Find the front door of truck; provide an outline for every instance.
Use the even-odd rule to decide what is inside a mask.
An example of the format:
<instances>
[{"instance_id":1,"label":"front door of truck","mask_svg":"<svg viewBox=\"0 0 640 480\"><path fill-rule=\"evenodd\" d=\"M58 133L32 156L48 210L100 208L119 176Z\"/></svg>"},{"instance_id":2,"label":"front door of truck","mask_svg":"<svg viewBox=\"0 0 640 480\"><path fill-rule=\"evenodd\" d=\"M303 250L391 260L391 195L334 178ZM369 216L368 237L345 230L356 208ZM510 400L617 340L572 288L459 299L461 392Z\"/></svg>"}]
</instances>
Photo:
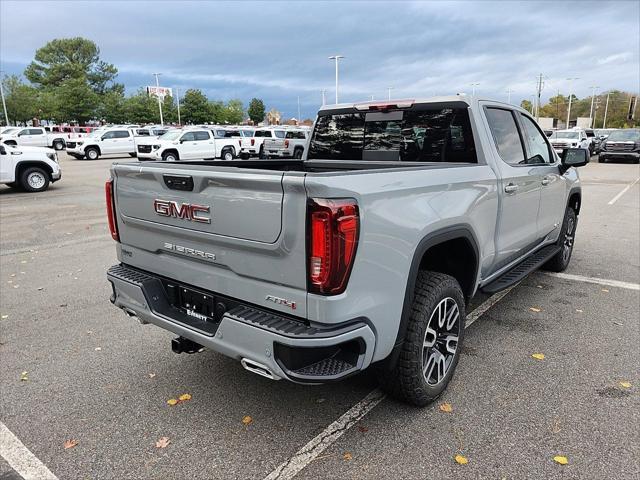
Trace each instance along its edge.
<instances>
[{"instance_id":1,"label":"front door of truck","mask_svg":"<svg viewBox=\"0 0 640 480\"><path fill-rule=\"evenodd\" d=\"M493 139L495 162L499 170L498 191L500 198L500 206L496 238L496 257L493 270L497 270L524 254L539 242L537 219L540 205L540 194L542 186L542 172L533 165L527 164L525 145L514 111L507 108L486 106L484 111L488 126Z\"/></svg>"},{"instance_id":2,"label":"front door of truck","mask_svg":"<svg viewBox=\"0 0 640 480\"><path fill-rule=\"evenodd\" d=\"M518 112L518 117L525 143L527 154L527 162L536 169L541 185L540 206L537 219L538 235L541 239L548 236L555 238L563 220L566 200L566 182L559 169L559 162L550 145L547 138L533 119Z\"/></svg>"}]
</instances>

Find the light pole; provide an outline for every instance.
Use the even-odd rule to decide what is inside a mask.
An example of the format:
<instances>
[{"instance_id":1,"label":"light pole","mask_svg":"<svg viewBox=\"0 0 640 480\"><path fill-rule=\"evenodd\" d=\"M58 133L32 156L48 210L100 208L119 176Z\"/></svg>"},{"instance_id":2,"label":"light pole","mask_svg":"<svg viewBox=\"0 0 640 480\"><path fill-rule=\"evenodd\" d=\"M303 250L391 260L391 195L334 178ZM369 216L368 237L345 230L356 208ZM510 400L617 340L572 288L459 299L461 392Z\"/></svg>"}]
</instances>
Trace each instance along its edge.
<instances>
[{"instance_id":1,"label":"light pole","mask_svg":"<svg viewBox=\"0 0 640 480\"><path fill-rule=\"evenodd\" d=\"M603 129L606 129L606 123L608 110L608 106L609 102L610 92L609 93L608 91L606 100L605 109L603 123Z\"/></svg>"},{"instance_id":2,"label":"light pole","mask_svg":"<svg viewBox=\"0 0 640 480\"><path fill-rule=\"evenodd\" d=\"M334 55L327 58L331 59L335 61L335 103L338 104L339 102L339 96L338 92L339 82L339 69L338 65L339 63L339 59L345 58L344 56L340 55Z\"/></svg>"},{"instance_id":3,"label":"light pole","mask_svg":"<svg viewBox=\"0 0 640 480\"><path fill-rule=\"evenodd\" d=\"M508 104L511 104L511 94L513 90L509 87L506 92L507 92L508 96Z\"/></svg>"},{"instance_id":4,"label":"light pole","mask_svg":"<svg viewBox=\"0 0 640 480\"><path fill-rule=\"evenodd\" d=\"M598 87L599 89L599 86L591 86L592 90L592 97L590 109L590 128L593 128L594 124L593 120L594 112L594 106L595 92Z\"/></svg>"},{"instance_id":5,"label":"light pole","mask_svg":"<svg viewBox=\"0 0 640 480\"><path fill-rule=\"evenodd\" d=\"M392 91L394 87L390 86L388 88L387 86L388 92L388 99L390 102L391 98L391 89Z\"/></svg>"},{"instance_id":6,"label":"light pole","mask_svg":"<svg viewBox=\"0 0 640 480\"><path fill-rule=\"evenodd\" d=\"M479 81L474 83L471 83L470 86L472 86L472 97L475 97L475 87L480 85Z\"/></svg>"},{"instance_id":7,"label":"light pole","mask_svg":"<svg viewBox=\"0 0 640 480\"><path fill-rule=\"evenodd\" d=\"M9 122L6 105L4 93L3 88L3 82L4 72L0 70L0 94L2 101L4 113L5 118L6 126L9 126Z\"/></svg>"},{"instance_id":8,"label":"light pole","mask_svg":"<svg viewBox=\"0 0 640 480\"><path fill-rule=\"evenodd\" d=\"M572 99L573 94L572 93L572 84L573 80L575 80L580 79L577 77L574 77L566 79L569 81L569 100L566 127L568 130L569 126L571 109Z\"/></svg>"},{"instance_id":9,"label":"light pole","mask_svg":"<svg viewBox=\"0 0 640 480\"><path fill-rule=\"evenodd\" d=\"M534 109L536 101L536 97L535 95L531 95L530 98L532 98L531 105L531 115L534 115Z\"/></svg>"},{"instance_id":10,"label":"light pole","mask_svg":"<svg viewBox=\"0 0 640 480\"><path fill-rule=\"evenodd\" d=\"M157 89L156 91L156 95L158 100L158 104L160 116L160 124L163 125L163 121L162 104L161 99L159 93L159 77L162 73L153 73L154 77L155 75Z\"/></svg>"},{"instance_id":11,"label":"light pole","mask_svg":"<svg viewBox=\"0 0 640 480\"><path fill-rule=\"evenodd\" d=\"M180 99L179 94L179 90L176 86L176 91L177 109L178 125L181 125L180 106Z\"/></svg>"}]
</instances>

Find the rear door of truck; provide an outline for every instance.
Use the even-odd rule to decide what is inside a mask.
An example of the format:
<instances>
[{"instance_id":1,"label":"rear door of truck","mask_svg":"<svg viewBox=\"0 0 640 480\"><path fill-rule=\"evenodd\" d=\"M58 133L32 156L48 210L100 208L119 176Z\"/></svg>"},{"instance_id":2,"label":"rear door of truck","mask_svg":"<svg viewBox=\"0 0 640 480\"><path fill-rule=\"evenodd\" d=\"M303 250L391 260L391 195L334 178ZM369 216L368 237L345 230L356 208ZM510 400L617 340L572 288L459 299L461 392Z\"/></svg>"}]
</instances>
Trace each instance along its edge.
<instances>
[{"instance_id":1,"label":"rear door of truck","mask_svg":"<svg viewBox=\"0 0 640 480\"><path fill-rule=\"evenodd\" d=\"M120 244L119 257L123 263L177 282L245 301L252 304L298 316L306 316L306 286L305 233L306 197L303 173L218 166L219 162L183 162L174 164L115 164L112 168L114 199ZM287 300L275 303L274 298Z\"/></svg>"}]
</instances>

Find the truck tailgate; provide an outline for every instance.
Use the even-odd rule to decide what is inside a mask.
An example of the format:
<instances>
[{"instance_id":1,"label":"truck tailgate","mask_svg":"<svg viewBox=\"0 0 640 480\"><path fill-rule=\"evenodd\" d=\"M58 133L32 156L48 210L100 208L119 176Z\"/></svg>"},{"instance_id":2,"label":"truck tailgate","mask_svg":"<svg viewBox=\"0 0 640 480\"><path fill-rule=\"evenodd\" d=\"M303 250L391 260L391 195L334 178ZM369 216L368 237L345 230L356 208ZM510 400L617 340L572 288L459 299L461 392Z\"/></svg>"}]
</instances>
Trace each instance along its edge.
<instances>
[{"instance_id":1,"label":"truck tailgate","mask_svg":"<svg viewBox=\"0 0 640 480\"><path fill-rule=\"evenodd\" d=\"M304 174L286 174L281 171L257 170L220 166L209 163L189 164L153 162L142 166L135 164L115 164L112 168L115 193L115 204L121 247L121 261L144 270L210 290L287 312L286 306L265 302L267 296L279 296L295 302L299 310L296 314L304 316L306 301L305 225L306 196L303 185Z\"/></svg>"}]
</instances>

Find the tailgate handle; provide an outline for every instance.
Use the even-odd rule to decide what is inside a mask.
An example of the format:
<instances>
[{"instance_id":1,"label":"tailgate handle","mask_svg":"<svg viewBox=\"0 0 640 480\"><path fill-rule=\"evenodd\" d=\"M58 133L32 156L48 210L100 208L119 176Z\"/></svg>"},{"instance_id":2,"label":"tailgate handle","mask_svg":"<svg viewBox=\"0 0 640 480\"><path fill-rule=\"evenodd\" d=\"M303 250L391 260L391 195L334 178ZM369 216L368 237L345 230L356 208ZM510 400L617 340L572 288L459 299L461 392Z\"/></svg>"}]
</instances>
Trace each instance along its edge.
<instances>
[{"instance_id":1,"label":"tailgate handle","mask_svg":"<svg viewBox=\"0 0 640 480\"><path fill-rule=\"evenodd\" d=\"M187 191L193 191L194 185L193 179L191 176L183 175L170 175L164 174L163 177L165 185L170 189L174 190Z\"/></svg>"}]
</instances>

